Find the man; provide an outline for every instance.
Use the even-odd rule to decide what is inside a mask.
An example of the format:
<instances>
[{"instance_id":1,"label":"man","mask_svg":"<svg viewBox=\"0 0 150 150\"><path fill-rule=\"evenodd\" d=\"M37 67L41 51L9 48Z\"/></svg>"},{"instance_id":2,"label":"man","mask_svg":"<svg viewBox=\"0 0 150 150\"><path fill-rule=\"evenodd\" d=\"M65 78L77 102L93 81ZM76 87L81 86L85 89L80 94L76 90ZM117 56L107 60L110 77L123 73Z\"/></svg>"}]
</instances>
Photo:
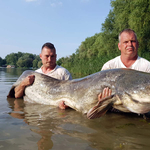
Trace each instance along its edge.
<instances>
[{"instance_id":1,"label":"man","mask_svg":"<svg viewBox=\"0 0 150 150\"><path fill-rule=\"evenodd\" d=\"M124 30L120 32L119 36L119 40L118 47L121 52L121 55L109 61L104 64L101 70L104 70L118 68L127 68L134 69L140 71L146 72L150 72L150 62L147 60L143 58L138 56L138 49L139 45L136 34L133 29L124 29Z\"/></svg>"},{"instance_id":2,"label":"man","mask_svg":"<svg viewBox=\"0 0 150 150\"><path fill-rule=\"evenodd\" d=\"M68 70L60 66L56 65L56 56L57 58L56 50L53 44L49 43L45 43L42 47L42 48L41 52L40 57L42 61L43 66L35 71L41 73L42 73L57 79L62 80L71 80L72 78L72 77ZM31 75L27 77L20 83L20 85L15 88L15 98L19 98L23 96L24 94L25 87L30 85L33 84L34 80L34 75ZM61 102L59 106L65 109L67 106L63 103L65 102Z\"/></svg>"},{"instance_id":3,"label":"man","mask_svg":"<svg viewBox=\"0 0 150 150\"><path fill-rule=\"evenodd\" d=\"M121 55L109 61L104 64L101 70L104 70L118 68L127 68L134 69L140 71L146 72L150 72L150 62L147 60L143 58L138 56L138 49L139 45L136 34L133 29L125 29L121 31L119 35L119 40L118 47L121 52ZM105 88L102 93L99 94L98 99L100 102L101 98L103 98L111 95L112 92L111 89L107 88ZM115 112L115 109L114 110Z\"/></svg>"}]
</instances>

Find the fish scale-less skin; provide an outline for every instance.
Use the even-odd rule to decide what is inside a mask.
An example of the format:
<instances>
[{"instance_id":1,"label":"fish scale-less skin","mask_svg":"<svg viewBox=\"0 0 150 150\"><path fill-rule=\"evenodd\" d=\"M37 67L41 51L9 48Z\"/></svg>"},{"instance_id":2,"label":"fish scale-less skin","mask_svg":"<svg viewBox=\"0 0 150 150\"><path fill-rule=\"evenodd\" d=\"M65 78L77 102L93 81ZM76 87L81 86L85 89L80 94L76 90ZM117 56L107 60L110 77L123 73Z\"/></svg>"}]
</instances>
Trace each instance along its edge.
<instances>
[{"instance_id":1,"label":"fish scale-less skin","mask_svg":"<svg viewBox=\"0 0 150 150\"><path fill-rule=\"evenodd\" d=\"M35 100L39 103L41 103L51 105L55 105L57 106L60 101L65 100L65 103L69 106L74 109L82 112L86 114L89 109L89 107L94 106L97 102L97 96L100 91L100 81L98 85L99 86L92 86L95 85L98 83L97 79L92 76L91 76L87 78L83 78L79 80L73 80L65 81L53 80L53 78L49 78L48 76L46 81L45 79L47 78L41 74L35 74L35 81L33 85L31 86L26 88L25 92L28 97L30 97L30 99L37 99ZM32 89L36 90L34 92L35 93L37 94L35 95L33 95L33 90ZM51 80L49 83L48 80ZM50 82L53 81L53 84ZM33 96L33 98L32 98L32 94ZM40 83L39 81L40 79ZM90 83L89 81L90 79Z\"/></svg>"},{"instance_id":2,"label":"fish scale-less skin","mask_svg":"<svg viewBox=\"0 0 150 150\"><path fill-rule=\"evenodd\" d=\"M24 77L30 74L35 74L35 80L33 85L26 87L25 92L25 100L29 102L34 102L47 105L53 105L58 106L59 101L65 101L65 104L74 109L78 111L83 113L87 113L93 110L97 113L100 111L103 113L107 112L105 109L110 107L111 105L115 108L122 111L126 112L143 113L150 111L150 74L129 69L113 69L109 70L101 71L83 78L71 80L58 80L50 77L46 75L35 72L30 72L28 71L23 73ZM110 99L105 98L102 103L101 101L97 106L98 98L98 94L102 92L105 87L108 87L112 89L112 95ZM12 89L21 82L17 81L13 86ZM95 106L100 107L98 111L96 111L94 109ZM95 116L92 113L91 116ZM96 116L101 116L100 114ZM101 110L104 109L104 111Z\"/></svg>"}]
</instances>

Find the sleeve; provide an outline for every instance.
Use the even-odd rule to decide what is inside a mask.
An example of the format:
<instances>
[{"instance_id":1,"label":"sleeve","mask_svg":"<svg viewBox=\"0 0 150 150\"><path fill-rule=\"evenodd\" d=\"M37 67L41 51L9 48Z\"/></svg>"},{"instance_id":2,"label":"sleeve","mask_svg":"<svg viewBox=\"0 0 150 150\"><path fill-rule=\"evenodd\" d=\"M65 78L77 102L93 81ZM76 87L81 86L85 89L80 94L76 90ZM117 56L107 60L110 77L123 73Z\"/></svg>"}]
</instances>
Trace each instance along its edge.
<instances>
[{"instance_id":1,"label":"sleeve","mask_svg":"<svg viewBox=\"0 0 150 150\"><path fill-rule=\"evenodd\" d=\"M72 77L69 71L66 69L65 72L64 76L64 80L72 80Z\"/></svg>"},{"instance_id":2,"label":"sleeve","mask_svg":"<svg viewBox=\"0 0 150 150\"><path fill-rule=\"evenodd\" d=\"M144 71L150 73L150 63L148 63L147 66L146 71Z\"/></svg>"},{"instance_id":3,"label":"sleeve","mask_svg":"<svg viewBox=\"0 0 150 150\"><path fill-rule=\"evenodd\" d=\"M106 70L111 69L109 65L109 61L105 63L102 68L101 71L104 70Z\"/></svg>"}]
</instances>

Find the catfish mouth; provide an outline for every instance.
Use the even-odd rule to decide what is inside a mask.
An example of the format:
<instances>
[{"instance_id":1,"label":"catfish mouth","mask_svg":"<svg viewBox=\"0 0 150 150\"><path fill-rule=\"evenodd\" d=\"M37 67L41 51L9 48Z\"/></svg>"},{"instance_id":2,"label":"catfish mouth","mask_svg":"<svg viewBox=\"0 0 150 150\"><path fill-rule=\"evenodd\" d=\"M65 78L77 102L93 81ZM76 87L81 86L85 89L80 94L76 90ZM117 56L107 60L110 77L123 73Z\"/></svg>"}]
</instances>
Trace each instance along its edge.
<instances>
[{"instance_id":1,"label":"catfish mouth","mask_svg":"<svg viewBox=\"0 0 150 150\"><path fill-rule=\"evenodd\" d=\"M126 108L132 112L139 114L143 114L149 112L150 110L150 97L145 94L141 93L137 94L133 94L131 95L127 93L125 93L123 97L123 101L122 99L123 104Z\"/></svg>"}]
</instances>

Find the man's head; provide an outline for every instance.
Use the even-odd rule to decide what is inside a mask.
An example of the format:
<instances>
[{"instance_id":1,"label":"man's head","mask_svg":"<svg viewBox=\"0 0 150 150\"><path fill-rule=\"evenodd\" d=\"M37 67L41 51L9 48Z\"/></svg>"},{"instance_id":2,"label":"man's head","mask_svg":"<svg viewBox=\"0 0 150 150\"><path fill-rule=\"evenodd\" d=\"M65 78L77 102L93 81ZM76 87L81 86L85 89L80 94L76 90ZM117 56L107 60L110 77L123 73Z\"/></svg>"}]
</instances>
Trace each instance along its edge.
<instances>
[{"instance_id":1,"label":"man's head","mask_svg":"<svg viewBox=\"0 0 150 150\"><path fill-rule=\"evenodd\" d=\"M124 30L120 32L119 36L119 40L118 47L121 52L121 55L124 56L129 56L131 58L137 57L138 49L139 46L136 34L134 31L135 30L129 29L124 29Z\"/></svg>"},{"instance_id":2,"label":"man's head","mask_svg":"<svg viewBox=\"0 0 150 150\"><path fill-rule=\"evenodd\" d=\"M56 65L56 56L57 58L56 50L53 44L51 43L45 43L42 47L40 57L42 61L43 65L43 67L47 68L54 69Z\"/></svg>"},{"instance_id":3,"label":"man's head","mask_svg":"<svg viewBox=\"0 0 150 150\"><path fill-rule=\"evenodd\" d=\"M128 34L132 33L136 36L135 37L137 41L137 36L134 30L128 28L126 29L125 29L120 32L118 38L120 43L121 38L121 34L124 33L128 33Z\"/></svg>"}]
</instances>

